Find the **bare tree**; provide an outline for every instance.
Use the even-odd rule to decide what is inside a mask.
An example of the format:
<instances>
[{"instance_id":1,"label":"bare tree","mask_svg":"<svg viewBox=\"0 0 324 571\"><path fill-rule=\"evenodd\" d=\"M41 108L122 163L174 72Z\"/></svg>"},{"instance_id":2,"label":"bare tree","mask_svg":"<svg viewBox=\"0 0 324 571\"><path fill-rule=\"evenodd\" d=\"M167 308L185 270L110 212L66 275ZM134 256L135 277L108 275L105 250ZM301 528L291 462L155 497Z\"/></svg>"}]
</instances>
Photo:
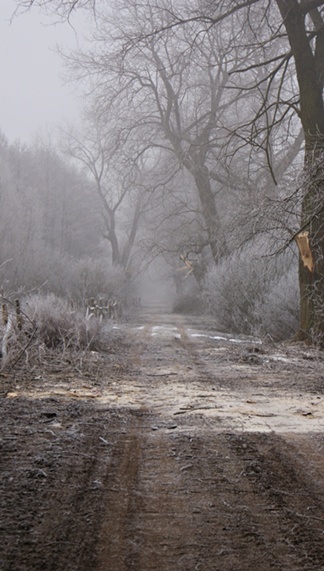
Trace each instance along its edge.
<instances>
[{"instance_id":1,"label":"bare tree","mask_svg":"<svg viewBox=\"0 0 324 571\"><path fill-rule=\"evenodd\" d=\"M96 5L99 3L98 0L15 0L17 7L18 14L22 10L27 10L33 7L37 7L42 9L51 14L55 14L64 19L69 19L73 13L76 9L81 8L90 10L94 15L96 11Z\"/></svg>"},{"instance_id":2,"label":"bare tree","mask_svg":"<svg viewBox=\"0 0 324 571\"><path fill-rule=\"evenodd\" d=\"M229 90L230 81L229 68L237 67L242 60L229 44L227 30L215 28L192 43L193 36L199 32L194 26L182 28L178 34L166 33L162 36L149 37L125 51L125 46L131 34L140 33L150 21L152 26L155 18L150 6L143 7L134 0L118 6L119 18L117 13L102 16L96 34L97 43L94 52L75 55L74 66L77 77L90 79L92 92L96 100L98 113L110 115L112 107L118 109L118 115L126 113L123 129L142 142L142 153L149 148L163 151L176 158L178 168L186 170L191 176L196 189L204 224L204 243L209 244L214 261L218 262L228 251L224 221L217 195L228 191L231 183L228 173L222 162L222 151L229 132L233 125L233 111L243 106L247 95L242 91Z\"/></svg>"},{"instance_id":3,"label":"bare tree","mask_svg":"<svg viewBox=\"0 0 324 571\"><path fill-rule=\"evenodd\" d=\"M323 95L324 59L324 23L323 18L324 2L319 0L240 0L236 2L225 0L218 2L202 1L186 6L181 3L175 11L172 3L163 0L156 3L152 26L129 38L125 50L135 49L139 45L145 45L151 38L160 37L190 23L200 24L200 34L207 34L207 30L218 26L227 21L231 21L233 26L231 37L234 43L241 43L243 50L253 51L258 54L258 59L240 68L230 70L231 74L241 75L244 79L241 88L259 90L262 85L262 103L256 109L250 123L250 135L248 139L243 137L245 143L259 146L262 137L262 147L268 153L269 167L273 168L273 158L269 154L269 144L271 137L285 121L289 128L295 124L295 117L300 119L305 141L305 177L299 230L307 233L312 265L305 265L301 256L299 277L301 298L300 337L310 339L314 337L322 342L324 337L324 259L323 178L324 114ZM291 83L291 69L296 73L296 91L287 88ZM241 28L249 31L250 37L244 37L243 45L237 30ZM256 84L252 80L254 70L262 70L262 76ZM167 21L161 23L161 11L167 12ZM279 45L279 51L274 54L272 48ZM200 35L197 30L194 40ZM280 154L280 144L276 149Z\"/></svg>"},{"instance_id":4,"label":"bare tree","mask_svg":"<svg viewBox=\"0 0 324 571\"><path fill-rule=\"evenodd\" d=\"M141 175L139 165L129 162L124 155L118 152L111 133L107 134L106 130L100 126L100 122L95 120L87 125L87 133L78 133L72 129L66 137L65 151L85 167L86 174L90 176L98 196L101 207L101 215L104 226L104 238L109 242L111 249L112 264L121 267L124 271L129 270L131 256L143 211L145 196L139 189Z\"/></svg>"}]
</instances>

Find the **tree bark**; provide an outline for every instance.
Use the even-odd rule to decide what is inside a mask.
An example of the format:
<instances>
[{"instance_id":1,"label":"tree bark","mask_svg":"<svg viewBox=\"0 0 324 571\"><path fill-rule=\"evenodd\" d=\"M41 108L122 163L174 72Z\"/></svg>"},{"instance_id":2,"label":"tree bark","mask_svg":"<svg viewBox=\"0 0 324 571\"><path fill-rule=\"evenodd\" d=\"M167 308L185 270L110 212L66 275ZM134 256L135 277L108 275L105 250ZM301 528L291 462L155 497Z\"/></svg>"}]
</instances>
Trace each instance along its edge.
<instances>
[{"instance_id":1,"label":"tree bark","mask_svg":"<svg viewBox=\"0 0 324 571\"><path fill-rule=\"evenodd\" d=\"M300 4L297 0L276 0L279 9L285 26L295 62L300 94L300 116L305 138L305 178L304 193L302 202L301 225L309 234L310 246L314 261L314 271L309 270L300 259L299 268L300 300L300 325L299 338L317 342L324 345L324 231L323 208L324 182L324 112L322 86L323 82L322 65L319 65L319 54L323 52L324 34L323 26L317 29L315 48L313 50L306 31L305 16L307 11L305 2ZM324 3L318 1L317 6ZM315 7L309 3L310 9Z\"/></svg>"},{"instance_id":2,"label":"tree bark","mask_svg":"<svg viewBox=\"0 0 324 571\"><path fill-rule=\"evenodd\" d=\"M214 262L217 264L227 252L226 242L225 241L218 212L216 207L215 200L211 187L209 173L207 167L202 166L195 168L190 168L191 173L195 181L196 186L201 203L203 216L205 221L208 238Z\"/></svg>"}]
</instances>

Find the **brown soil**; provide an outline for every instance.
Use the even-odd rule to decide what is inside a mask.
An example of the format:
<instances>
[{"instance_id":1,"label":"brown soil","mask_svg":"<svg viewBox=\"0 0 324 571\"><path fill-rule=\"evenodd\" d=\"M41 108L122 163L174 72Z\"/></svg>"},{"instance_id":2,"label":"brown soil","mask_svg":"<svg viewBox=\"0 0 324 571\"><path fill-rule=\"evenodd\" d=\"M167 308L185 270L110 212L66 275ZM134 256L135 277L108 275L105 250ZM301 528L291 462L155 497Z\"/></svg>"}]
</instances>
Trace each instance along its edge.
<instances>
[{"instance_id":1,"label":"brown soil","mask_svg":"<svg viewBox=\"0 0 324 571\"><path fill-rule=\"evenodd\" d=\"M253 340L232 338L214 332L207 319L143 313L127 330L127 341L108 353L79 356L71 363L71 356L54 356L35 367L28 364L1 374L1 393L0 568L4 571L177 571L216 571L319 570L324 570L324 354L301 346L262 346Z\"/></svg>"}]
</instances>

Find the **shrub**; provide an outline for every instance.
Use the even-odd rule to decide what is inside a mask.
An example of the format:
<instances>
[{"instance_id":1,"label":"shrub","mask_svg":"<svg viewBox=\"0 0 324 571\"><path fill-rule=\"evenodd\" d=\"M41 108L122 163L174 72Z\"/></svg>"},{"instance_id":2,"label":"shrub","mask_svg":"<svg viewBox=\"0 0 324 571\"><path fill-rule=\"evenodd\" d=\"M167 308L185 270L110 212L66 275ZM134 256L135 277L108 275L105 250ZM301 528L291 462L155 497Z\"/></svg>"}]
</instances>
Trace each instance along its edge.
<instances>
[{"instance_id":1,"label":"shrub","mask_svg":"<svg viewBox=\"0 0 324 571\"><path fill-rule=\"evenodd\" d=\"M282 340L291 337L298 330L299 316L299 294L297 268L290 268L277 282L272 284L268 291L264 295L260 304L256 304L255 309L255 314L259 316L260 335L269 335L275 340Z\"/></svg>"},{"instance_id":2,"label":"shrub","mask_svg":"<svg viewBox=\"0 0 324 571\"><path fill-rule=\"evenodd\" d=\"M10 294L8 292L24 290L25 294L32 291L50 292L61 298L68 297L80 305L84 305L86 299L95 298L99 295L106 297L117 297L122 290L125 280L124 275L121 269L110 266L106 258L86 258L78 260L66 254L62 254L53 250L43 248L42 255L36 256L32 263L10 260L0 266L0 284L7 293L7 298Z\"/></svg>"},{"instance_id":3,"label":"shrub","mask_svg":"<svg viewBox=\"0 0 324 571\"><path fill-rule=\"evenodd\" d=\"M276 259L258 256L253 248L250 251L246 250L240 253L235 253L222 261L219 265L210 269L205 279L203 296L208 309L215 318L219 327L224 330L232 332L264 336L269 335L278 340L285 338L293 333L297 329L298 315L298 307L297 274L290 255L283 255Z\"/></svg>"},{"instance_id":4,"label":"shrub","mask_svg":"<svg viewBox=\"0 0 324 571\"><path fill-rule=\"evenodd\" d=\"M36 338L39 343L44 345L49 348L57 348L78 350L81 349L90 349L95 350L102 349L112 335L112 330L106 324L95 318L87 319L79 309L74 307L66 300L58 297L54 294L48 294L44 296L36 294L30 296L24 300L22 309L29 318L30 322L26 321L24 326L32 332L34 328Z\"/></svg>"}]
</instances>

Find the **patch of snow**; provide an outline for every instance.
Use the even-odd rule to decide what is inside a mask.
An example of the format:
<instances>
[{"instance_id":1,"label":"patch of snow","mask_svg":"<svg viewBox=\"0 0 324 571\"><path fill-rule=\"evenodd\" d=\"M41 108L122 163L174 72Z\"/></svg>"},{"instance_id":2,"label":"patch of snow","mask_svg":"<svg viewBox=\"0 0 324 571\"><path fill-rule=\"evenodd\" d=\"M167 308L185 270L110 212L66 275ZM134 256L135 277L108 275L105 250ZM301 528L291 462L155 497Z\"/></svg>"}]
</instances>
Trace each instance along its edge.
<instances>
[{"instance_id":1,"label":"patch of snow","mask_svg":"<svg viewBox=\"0 0 324 571\"><path fill-rule=\"evenodd\" d=\"M155 336L170 337L180 339L182 335L178 332L178 328L177 327L163 326L154 326L153 325L151 334L153 337Z\"/></svg>"},{"instance_id":2,"label":"patch of snow","mask_svg":"<svg viewBox=\"0 0 324 571\"><path fill-rule=\"evenodd\" d=\"M234 343L247 343L262 344L262 342L260 339L242 338L236 338L226 337L218 335L211 335L202 333L198 333L190 332L190 330L188 330L188 334L192 337L194 338L201 337L215 340L220 341L224 341Z\"/></svg>"}]
</instances>

